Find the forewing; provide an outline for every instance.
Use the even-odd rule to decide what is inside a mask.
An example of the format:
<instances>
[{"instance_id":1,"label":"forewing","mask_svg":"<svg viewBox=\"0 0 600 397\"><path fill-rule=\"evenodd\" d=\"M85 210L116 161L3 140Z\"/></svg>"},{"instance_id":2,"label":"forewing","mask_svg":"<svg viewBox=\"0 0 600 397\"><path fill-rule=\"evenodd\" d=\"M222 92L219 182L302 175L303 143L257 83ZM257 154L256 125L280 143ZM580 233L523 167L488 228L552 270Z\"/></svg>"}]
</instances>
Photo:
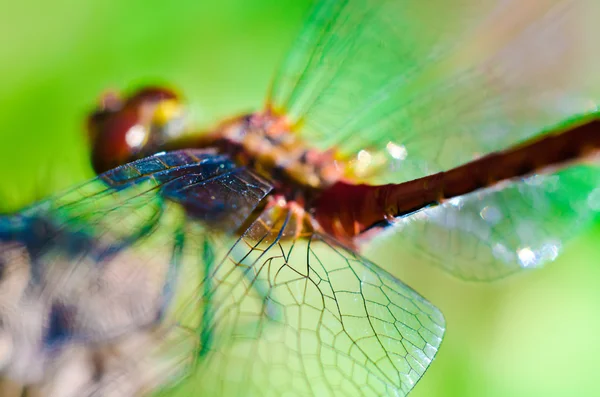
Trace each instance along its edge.
<instances>
[{"instance_id":1,"label":"forewing","mask_svg":"<svg viewBox=\"0 0 600 397\"><path fill-rule=\"evenodd\" d=\"M228 158L207 152L188 150L149 157L113 170L71 191L33 206L20 213L0 218L0 261L3 265L2 298L3 337L11 348L1 362L3 375L25 384L41 383L48 393L67 396L106 394L127 396L156 386L176 373L173 360L180 365L190 358L197 344L196 337L174 323L161 327L177 286L178 274L187 225L191 222L203 226L203 234L230 234L241 226L271 189L270 185L245 169L235 166ZM62 383L62 379L75 377L74 384ZM201 199L202 207L195 201Z\"/></svg>"},{"instance_id":2,"label":"forewing","mask_svg":"<svg viewBox=\"0 0 600 397\"><path fill-rule=\"evenodd\" d=\"M352 158L363 149L371 154L356 158L366 168L380 161L382 170L371 175L369 181L398 183L463 164L480 155L512 146L578 114L595 111L600 97L600 82L595 72L600 64L600 57L595 45L600 28L596 21L600 8L594 0L533 0L524 5L522 1L474 0L424 2L416 0L327 0L318 2L273 84L269 102L276 110L289 118L297 133L309 143L323 149L334 149Z\"/></svg>"},{"instance_id":3,"label":"forewing","mask_svg":"<svg viewBox=\"0 0 600 397\"><path fill-rule=\"evenodd\" d=\"M190 329L195 329L200 338L197 373L176 395L187 395L191 392L210 395L320 395L406 395L424 373L438 350L444 331L444 319L438 310L412 290L373 264L325 236L309 232L299 235L292 215L284 212L278 216L268 209L233 246L213 239L198 250L213 266L195 267L197 276L186 276L198 293L186 294L197 300L184 300L176 317L186 320Z\"/></svg>"},{"instance_id":4,"label":"forewing","mask_svg":"<svg viewBox=\"0 0 600 397\"><path fill-rule=\"evenodd\" d=\"M482 155L507 148L562 125L581 114L598 111L600 84L597 73L600 57L595 43L600 31L600 4L591 0L483 1L434 1L334 0L319 2L276 79L270 97L270 105L289 118L297 134L323 150L333 148L351 160L357 179L374 184L403 182L461 165ZM596 216L597 205L588 205L597 193L598 167L583 168L538 178L537 186L528 181L512 183L506 191L496 189L461 198L399 221L403 232L391 238L394 243L402 242L464 279L494 279L523 267L539 266ZM499 213L497 222L483 219L481 213L487 208Z\"/></svg>"}]
</instances>

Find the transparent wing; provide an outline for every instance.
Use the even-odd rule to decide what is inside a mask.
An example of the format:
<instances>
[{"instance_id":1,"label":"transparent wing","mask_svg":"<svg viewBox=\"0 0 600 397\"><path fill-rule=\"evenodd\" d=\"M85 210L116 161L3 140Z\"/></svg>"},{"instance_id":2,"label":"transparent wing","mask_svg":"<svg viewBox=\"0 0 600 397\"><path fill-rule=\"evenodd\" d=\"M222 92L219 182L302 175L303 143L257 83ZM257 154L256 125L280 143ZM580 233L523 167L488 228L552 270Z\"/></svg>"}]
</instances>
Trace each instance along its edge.
<instances>
[{"instance_id":1,"label":"transparent wing","mask_svg":"<svg viewBox=\"0 0 600 397\"><path fill-rule=\"evenodd\" d=\"M325 236L308 232L298 236L298 225L290 213L267 210L233 246L214 239L195 248L189 246L191 258L204 257L204 266L189 266L197 273L185 275L192 292L184 295L193 297L175 306L183 307L174 315L200 335L197 374L173 394L184 396L192 392L209 395L258 395L262 396L299 395L346 395L357 396L406 395L423 374L434 357L441 342L445 326L441 313L411 289L377 267Z\"/></svg>"},{"instance_id":2,"label":"transparent wing","mask_svg":"<svg viewBox=\"0 0 600 397\"><path fill-rule=\"evenodd\" d=\"M181 151L148 158L117 168L71 191L33 206L20 213L0 218L0 262L3 266L0 305L4 346L0 367L4 376L27 385L36 384L47 394L62 396L103 395L132 395L141 390L151 389L181 372L197 343L195 336L180 328L176 323L163 327L161 321L170 305L175 286L184 229L190 217L203 224L207 233L231 233L240 226L272 188L243 168L238 168L226 157L200 151Z\"/></svg>"},{"instance_id":3,"label":"transparent wing","mask_svg":"<svg viewBox=\"0 0 600 397\"><path fill-rule=\"evenodd\" d=\"M600 25L595 22L600 14L600 4L591 0L535 0L525 3L516 0L454 1L400 1L348 0L319 2L274 83L270 99L271 106L291 119L298 134L321 149L334 148L352 159L358 179L371 183L400 183L463 164L481 155L504 149L549 130L581 114L597 111L600 98L600 82L596 71L600 65L600 54L595 43L600 31ZM483 279L499 277L522 267L537 265L554 256L547 251L561 246L593 218L598 207L587 205L597 191L600 170L589 167L586 172L574 171L536 179L541 184L516 183L507 189L475 194L401 220L402 232L390 240L417 249L421 257L428 257L462 278ZM500 220L485 221L481 215L484 208L493 208Z\"/></svg>"},{"instance_id":4,"label":"transparent wing","mask_svg":"<svg viewBox=\"0 0 600 397\"><path fill-rule=\"evenodd\" d=\"M468 280L491 280L503 277L522 269L536 268L556 258L570 238L590 224L600 212L600 172L597 167L581 165L548 175L536 175L521 181L510 182L491 190L486 190L453 199L443 204L397 220L381 238L368 241L363 248L368 252L373 252L385 245L388 249L397 250L407 257L425 258L460 278Z\"/></svg>"},{"instance_id":5,"label":"transparent wing","mask_svg":"<svg viewBox=\"0 0 600 397\"><path fill-rule=\"evenodd\" d=\"M3 375L26 384L36 384L42 393L64 396L114 395L127 396L164 389L169 393L224 395L334 394L342 390L351 395L405 395L424 373L438 349L445 327L440 312L409 288L370 263L326 237L313 233L286 210L270 206L238 239L232 232L248 219L271 189L269 185L220 156L187 151L144 159L111 172L64 195L39 204L15 216L2 218L0 259L9 266L2 279L0 309L3 320L2 337L11 348L0 362ZM190 381L177 385L192 370Z\"/></svg>"},{"instance_id":6,"label":"transparent wing","mask_svg":"<svg viewBox=\"0 0 600 397\"><path fill-rule=\"evenodd\" d=\"M522 1L474 0L424 2L416 0L327 0L318 2L291 52L273 83L269 104L290 119L298 134L311 144L323 149L333 148L352 158L363 149L371 154L358 157L357 162L380 163L382 169L369 175L371 183L401 182L460 165L480 155L512 146L578 114L596 111L600 94L600 81L595 72L600 65L600 55L596 49L596 38L600 32L596 19L600 14L600 6L594 0L533 0L524 5Z\"/></svg>"}]
</instances>

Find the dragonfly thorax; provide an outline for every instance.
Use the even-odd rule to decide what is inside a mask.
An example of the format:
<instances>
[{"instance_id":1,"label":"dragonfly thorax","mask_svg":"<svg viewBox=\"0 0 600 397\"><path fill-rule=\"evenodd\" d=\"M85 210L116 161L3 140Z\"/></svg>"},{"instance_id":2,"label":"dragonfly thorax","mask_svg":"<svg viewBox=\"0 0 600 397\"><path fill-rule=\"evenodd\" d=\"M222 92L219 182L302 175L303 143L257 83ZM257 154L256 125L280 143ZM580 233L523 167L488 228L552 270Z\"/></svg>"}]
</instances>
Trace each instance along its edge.
<instances>
[{"instance_id":1,"label":"dragonfly thorax","mask_svg":"<svg viewBox=\"0 0 600 397\"><path fill-rule=\"evenodd\" d=\"M220 151L231 156L234 160L242 165L250 167L258 174L272 181L281 194L289 198L291 192L294 197L299 193L304 194L330 186L341 178L345 170L344 162L337 159L332 151L323 152L307 146L291 129L285 118L264 112L234 118L223 123L210 135L205 145L214 146Z\"/></svg>"}]
</instances>

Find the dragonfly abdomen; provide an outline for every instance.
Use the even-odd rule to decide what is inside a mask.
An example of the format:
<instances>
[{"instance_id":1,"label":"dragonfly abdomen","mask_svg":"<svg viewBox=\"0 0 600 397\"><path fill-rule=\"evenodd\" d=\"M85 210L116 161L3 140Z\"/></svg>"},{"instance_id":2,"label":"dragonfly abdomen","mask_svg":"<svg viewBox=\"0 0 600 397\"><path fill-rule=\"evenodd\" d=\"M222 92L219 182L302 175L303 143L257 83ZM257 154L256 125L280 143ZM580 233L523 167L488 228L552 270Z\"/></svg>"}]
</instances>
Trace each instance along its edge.
<instances>
[{"instance_id":1,"label":"dragonfly abdomen","mask_svg":"<svg viewBox=\"0 0 600 397\"><path fill-rule=\"evenodd\" d=\"M544 136L506 150L488 155L461 166L442 173L444 181L443 186L444 198L451 198L466 194L477 189L491 186L503 181L519 177L523 177L538 172L545 172L547 168L560 168L571 162L578 161L592 155L600 149L600 120L593 118L577 125L550 133Z\"/></svg>"},{"instance_id":2,"label":"dragonfly abdomen","mask_svg":"<svg viewBox=\"0 0 600 397\"><path fill-rule=\"evenodd\" d=\"M600 120L594 117L577 124L548 133L542 136L509 149L493 153L452 169L403 183L374 186L340 181L322 191L315 202L313 213L322 228L339 238L346 239L355 237L376 225L415 212L432 205L482 189L494 186L502 182L565 166L569 163L582 160L597 153L600 149Z\"/></svg>"}]
</instances>

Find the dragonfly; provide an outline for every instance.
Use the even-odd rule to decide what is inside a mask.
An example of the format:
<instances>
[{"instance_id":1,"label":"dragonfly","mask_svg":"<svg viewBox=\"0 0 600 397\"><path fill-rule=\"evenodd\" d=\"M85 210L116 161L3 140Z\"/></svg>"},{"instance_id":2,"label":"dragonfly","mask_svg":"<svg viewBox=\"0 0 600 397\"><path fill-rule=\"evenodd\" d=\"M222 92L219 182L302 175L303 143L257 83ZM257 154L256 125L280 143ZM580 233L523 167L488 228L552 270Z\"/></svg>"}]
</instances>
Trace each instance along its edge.
<instances>
[{"instance_id":1,"label":"dragonfly","mask_svg":"<svg viewBox=\"0 0 600 397\"><path fill-rule=\"evenodd\" d=\"M413 0L318 0L273 82L262 110L223 121L208 132L187 126L185 108L177 93L164 87L147 87L126 95L106 94L88 121L91 160L98 178L0 219L2 351L0 365L9 392L61 396L123 396L168 393L186 395L408 395L439 351L446 326L442 313L418 293L360 254L385 233L406 250L464 280L492 280L554 260L567 240L597 218L600 174L596 161L600 140L597 94L585 71L598 69L600 58L594 50L598 9L592 0L480 1L459 1L432 7Z\"/></svg>"}]
</instances>

